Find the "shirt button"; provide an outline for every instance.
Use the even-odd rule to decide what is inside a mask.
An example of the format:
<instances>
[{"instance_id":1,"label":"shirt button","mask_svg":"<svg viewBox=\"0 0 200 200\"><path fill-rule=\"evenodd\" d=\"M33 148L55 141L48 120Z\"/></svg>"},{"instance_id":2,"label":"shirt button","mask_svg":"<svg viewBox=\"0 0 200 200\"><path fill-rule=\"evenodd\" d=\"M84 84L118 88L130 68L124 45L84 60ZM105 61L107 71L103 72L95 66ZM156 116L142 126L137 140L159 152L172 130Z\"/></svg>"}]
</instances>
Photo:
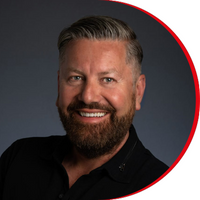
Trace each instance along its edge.
<instances>
[{"instance_id":1,"label":"shirt button","mask_svg":"<svg viewBox=\"0 0 200 200\"><path fill-rule=\"evenodd\" d=\"M64 195L65 194L60 193L62 194L59 194L58 198L59 196L59 199L62 199Z\"/></svg>"}]
</instances>

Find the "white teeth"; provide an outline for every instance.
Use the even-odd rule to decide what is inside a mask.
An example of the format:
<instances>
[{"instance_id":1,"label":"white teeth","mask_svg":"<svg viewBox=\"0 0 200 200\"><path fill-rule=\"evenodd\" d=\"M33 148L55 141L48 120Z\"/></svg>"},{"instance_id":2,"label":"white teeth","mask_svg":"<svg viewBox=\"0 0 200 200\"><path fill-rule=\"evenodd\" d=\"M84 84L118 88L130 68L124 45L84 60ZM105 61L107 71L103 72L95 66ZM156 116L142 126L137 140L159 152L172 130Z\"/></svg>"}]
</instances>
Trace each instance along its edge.
<instances>
[{"instance_id":1,"label":"white teeth","mask_svg":"<svg viewBox=\"0 0 200 200\"><path fill-rule=\"evenodd\" d=\"M102 117L106 115L106 113L89 113L83 112L79 112L81 116L86 117Z\"/></svg>"}]
</instances>

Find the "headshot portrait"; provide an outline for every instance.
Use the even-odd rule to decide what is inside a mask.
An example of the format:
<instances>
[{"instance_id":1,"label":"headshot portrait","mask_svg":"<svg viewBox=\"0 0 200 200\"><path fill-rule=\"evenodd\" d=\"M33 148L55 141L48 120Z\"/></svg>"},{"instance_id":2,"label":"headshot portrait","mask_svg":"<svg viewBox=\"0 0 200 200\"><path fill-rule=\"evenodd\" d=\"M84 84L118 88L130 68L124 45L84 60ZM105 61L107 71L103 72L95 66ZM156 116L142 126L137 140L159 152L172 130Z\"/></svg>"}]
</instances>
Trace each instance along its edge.
<instances>
[{"instance_id":1,"label":"headshot portrait","mask_svg":"<svg viewBox=\"0 0 200 200\"><path fill-rule=\"evenodd\" d=\"M93 0L74 1L70 3L66 1L47 1L31 0L7 1L3 0L0 10L2 17L0 21L2 29L0 33L1 43L0 50L1 54L0 73L1 84L0 117L0 199L4 200L43 199L53 200L64 199L82 200L109 199L122 197L139 192L158 181L173 169L185 152L192 138L193 122L197 118L195 84L190 61L180 42L173 32L153 17L137 8L116 2Z\"/></svg>"}]
</instances>

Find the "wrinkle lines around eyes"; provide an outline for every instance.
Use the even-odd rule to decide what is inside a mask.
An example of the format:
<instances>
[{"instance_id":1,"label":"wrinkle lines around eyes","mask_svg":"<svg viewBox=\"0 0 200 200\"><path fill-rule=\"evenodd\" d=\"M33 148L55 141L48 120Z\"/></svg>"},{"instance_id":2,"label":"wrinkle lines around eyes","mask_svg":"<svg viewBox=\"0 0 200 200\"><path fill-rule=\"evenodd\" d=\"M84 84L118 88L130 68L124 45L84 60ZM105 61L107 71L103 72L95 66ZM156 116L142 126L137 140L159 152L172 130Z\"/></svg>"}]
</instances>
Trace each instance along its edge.
<instances>
[{"instance_id":1,"label":"wrinkle lines around eyes","mask_svg":"<svg viewBox=\"0 0 200 200\"><path fill-rule=\"evenodd\" d=\"M118 80L121 79L122 79L122 73L119 72L115 69L108 69L108 70L100 72L97 72L97 76L100 77L107 76L111 78L115 78L115 76ZM82 71L78 69L71 67L67 67L64 71L63 69L61 74L65 76L67 76L74 73L75 75L73 76L80 75L86 77L87 77L86 73L85 73ZM93 72L90 72L89 76L91 76L91 73Z\"/></svg>"}]
</instances>

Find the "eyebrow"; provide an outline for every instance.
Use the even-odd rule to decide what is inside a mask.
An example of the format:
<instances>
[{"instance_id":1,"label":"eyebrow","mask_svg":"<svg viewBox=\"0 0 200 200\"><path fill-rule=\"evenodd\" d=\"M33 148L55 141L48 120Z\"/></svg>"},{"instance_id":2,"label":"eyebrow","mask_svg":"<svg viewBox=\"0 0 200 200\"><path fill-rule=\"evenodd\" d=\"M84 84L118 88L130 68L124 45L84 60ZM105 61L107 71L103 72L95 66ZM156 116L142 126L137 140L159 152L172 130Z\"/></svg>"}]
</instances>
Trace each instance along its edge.
<instances>
[{"instance_id":1,"label":"eyebrow","mask_svg":"<svg viewBox=\"0 0 200 200\"><path fill-rule=\"evenodd\" d=\"M114 73L118 74L118 71L114 69L110 69L110 70L103 72L97 73L100 75L106 75Z\"/></svg>"},{"instance_id":2,"label":"eyebrow","mask_svg":"<svg viewBox=\"0 0 200 200\"><path fill-rule=\"evenodd\" d=\"M73 72L83 75L85 74L81 71L75 68L71 67L70 67L66 70L69 72Z\"/></svg>"},{"instance_id":3,"label":"eyebrow","mask_svg":"<svg viewBox=\"0 0 200 200\"><path fill-rule=\"evenodd\" d=\"M98 75L106 75L114 73L119 74L117 70L115 69L110 69L107 71L99 72ZM84 72L81 71L75 68L71 67L70 67L66 70L69 72L74 72L79 74L84 75Z\"/></svg>"}]
</instances>

